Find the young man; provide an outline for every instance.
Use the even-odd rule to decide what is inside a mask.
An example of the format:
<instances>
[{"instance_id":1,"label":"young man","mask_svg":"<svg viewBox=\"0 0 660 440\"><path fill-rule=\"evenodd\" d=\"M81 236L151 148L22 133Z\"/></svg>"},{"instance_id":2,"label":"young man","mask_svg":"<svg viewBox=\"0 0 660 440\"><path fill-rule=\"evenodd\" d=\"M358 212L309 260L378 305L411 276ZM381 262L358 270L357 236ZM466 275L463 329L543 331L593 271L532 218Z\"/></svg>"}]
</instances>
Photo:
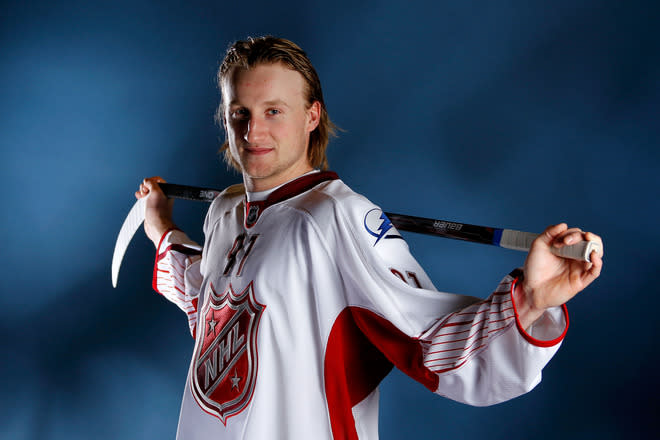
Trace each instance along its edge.
<instances>
[{"instance_id":1,"label":"young man","mask_svg":"<svg viewBox=\"0 0 660 440\"><path fill-rule=\"evenodd\" d=\"M540 380L542 368L555 353L568 327L565 303L599 276L602 265L601 255L592 254L592 264L562 259L549 252L551 247L601 238L562 224L548 227L534 243L522 270L507 276L486 300L438 292L417 262L413 259L404 240L377 206L350 190L334 173L325 171L325 150L332 125L326 113L319 79L302 49L287 40L266 37L237 42L229 49L218 75L223 98L218 114L226 130L225 158L243 174L243 185L230 186L211 205L204 224L205 243L202 249L174 226L170 204L157 185L161 177L145 179L135 197L148 197L145 230L158 249L153 287L187 313L195 345L180 413L178 439L261 439L375 439L378 435L378 384L394 365L440 395L473 405L490 405L530 391Z\"/></svg>"}]
</instances>

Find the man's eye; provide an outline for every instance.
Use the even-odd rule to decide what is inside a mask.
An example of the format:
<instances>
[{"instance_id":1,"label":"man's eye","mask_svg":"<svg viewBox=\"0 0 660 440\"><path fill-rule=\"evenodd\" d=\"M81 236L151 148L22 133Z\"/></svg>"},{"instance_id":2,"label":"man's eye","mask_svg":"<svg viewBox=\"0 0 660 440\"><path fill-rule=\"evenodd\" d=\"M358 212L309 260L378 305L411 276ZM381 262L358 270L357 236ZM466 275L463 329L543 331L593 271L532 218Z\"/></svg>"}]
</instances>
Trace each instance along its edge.
<instances>
[{"instance_id":1,"label":"man's eye","mask_svg":"<svg viewBox=\"0 0 660 440\"><path fill-rule=\"evenodd\" d=\"M267 112L268 115L276 115L281 113L282 112L278 109L269 109Z\"/></svg>"},{"instance_id":2,"label":"man's eye","mask_svg":"<svg viewBox=\"0 0 660 440\"><path fill-rule=\"evenodd\" d=\"M245 109L238 109L232 112L232 117L235 119L245 119L249 117L249 112Z\"/></svg>"}]
</instances>

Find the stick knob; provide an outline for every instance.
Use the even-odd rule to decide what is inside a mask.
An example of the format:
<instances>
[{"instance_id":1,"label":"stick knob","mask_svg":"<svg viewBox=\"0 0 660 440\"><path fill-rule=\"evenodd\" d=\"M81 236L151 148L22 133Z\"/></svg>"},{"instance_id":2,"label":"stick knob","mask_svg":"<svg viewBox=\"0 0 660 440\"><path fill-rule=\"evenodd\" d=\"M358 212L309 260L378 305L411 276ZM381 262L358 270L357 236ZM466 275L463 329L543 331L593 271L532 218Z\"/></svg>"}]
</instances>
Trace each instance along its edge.
<instances>
[{"instance_id":1,"label":"stick knob","mask_svg":"<svg viewBox=\"0 0 660 440\"><path fill-rule=\"evenodd\" d=\"M554 254L562 257L591 262L590 257L593 251L600 252L600 244L594 241L583 241L576 244L564 246L560 248L551 247L551 252Z\"/></svg>"}]
</instances>

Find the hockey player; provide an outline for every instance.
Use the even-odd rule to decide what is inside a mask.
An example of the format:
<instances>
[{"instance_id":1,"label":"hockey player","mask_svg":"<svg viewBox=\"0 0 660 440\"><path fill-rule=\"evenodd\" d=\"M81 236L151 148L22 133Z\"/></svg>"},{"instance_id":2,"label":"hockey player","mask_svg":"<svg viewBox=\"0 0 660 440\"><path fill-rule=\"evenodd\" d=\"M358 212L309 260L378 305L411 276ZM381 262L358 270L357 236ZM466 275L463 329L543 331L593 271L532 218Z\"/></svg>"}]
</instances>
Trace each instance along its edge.
<instances>
[{"instance_id":1,"label":"hockey player","mask_svg":"<svg viewBox=\"0 0 660 440\"><path fill-rule=\"evenodd\" d=\"M594 252L589 263L561 259L549 250L586 239L600 241L597 235L561 224L548 227L533 244L522 269L509 274L486 300L438 291L409 252L407 244L379 208L344 184L335 173L326 171L325 149L333 126L327 116L318 76L303 50L288 40L266 37L236 42L228 51L217 75L223 98L217 113L226 130L225 159L242 173L244 183L227 188L210 206L204 225L204 247L193 242L172 222L171 203L158 187L159 177L144 179L135 197L147 197L145 231L157 248L153 287L186 313L195 345L183 398L178 429L178 439L377 439L378 384L394 365L436 393L472 405L491 405L523 394L539 383L542 369L556 351L569 326L565 303L600 275L602 256Z\"/></svg>"}]
</instances>

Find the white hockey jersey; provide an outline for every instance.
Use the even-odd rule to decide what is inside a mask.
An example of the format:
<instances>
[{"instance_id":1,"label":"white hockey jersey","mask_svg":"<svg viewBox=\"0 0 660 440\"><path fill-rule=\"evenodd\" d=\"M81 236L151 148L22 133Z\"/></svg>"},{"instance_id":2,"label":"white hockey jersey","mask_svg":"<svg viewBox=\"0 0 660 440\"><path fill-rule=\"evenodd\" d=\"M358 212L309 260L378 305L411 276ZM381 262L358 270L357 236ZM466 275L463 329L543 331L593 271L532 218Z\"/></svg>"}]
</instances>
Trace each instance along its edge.
<instances>
[{"instance_id":1,"label":"white hockey jersey","mask_svg":"<svg viewBox=\"0 0 660 440\"><path fill-rule=\"evenodd\" d=\"M212 203L204 224L205 242L203 250L178 229L165 234L158 248L154 276L154 288L186 312L195 344L183 398L177 439L378 439L378 385L394 365L437 394L473 405L487 405L501 402L531 390L540 380L542 369L556 351L569 323L565 307L551 310L525 331L519 324L513 302L514 275L508 275L486 300L438 291L409 252L407 244L378 207L351 190L331 172L319 172L303 176L275 190L265 201L247 203L242 184L228 188Z\"/></svg>"}]
</instances>

